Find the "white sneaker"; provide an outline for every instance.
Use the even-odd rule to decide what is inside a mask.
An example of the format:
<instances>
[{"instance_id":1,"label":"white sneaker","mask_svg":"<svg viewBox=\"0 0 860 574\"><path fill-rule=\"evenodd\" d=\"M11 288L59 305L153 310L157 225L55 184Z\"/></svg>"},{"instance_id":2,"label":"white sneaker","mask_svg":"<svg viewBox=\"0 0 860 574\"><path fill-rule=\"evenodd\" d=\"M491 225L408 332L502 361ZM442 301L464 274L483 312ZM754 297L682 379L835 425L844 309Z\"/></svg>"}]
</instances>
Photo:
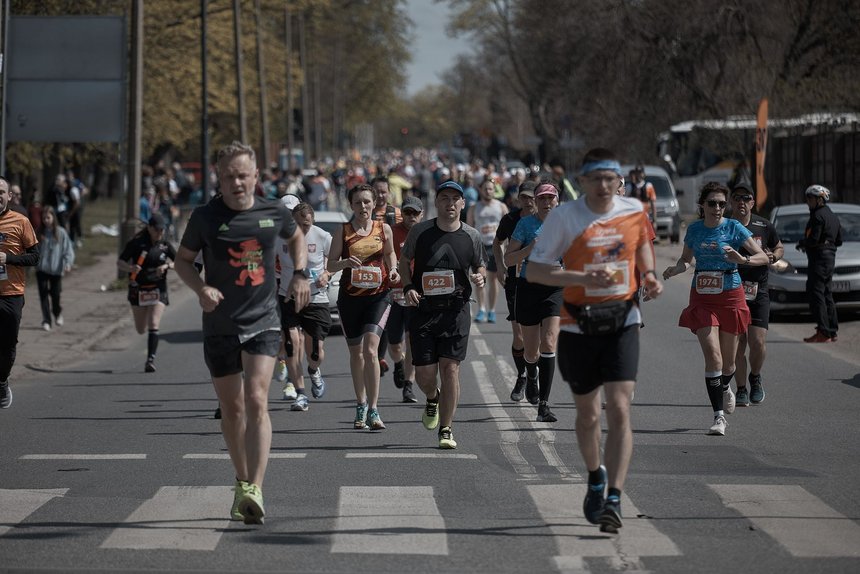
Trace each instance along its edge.
<instances>
[{"instance_id":1,"label":"white sneaker","mask_svg":"<svg viewBox=\"0 0 860 574\"><path fill-rule=\"evenodd\" d=\"M42 325L42 329L45 331L51 331L51 326L49 323L45 322L43 322Z\"/></svg>"},{"instance_id":2,"label":"white sneaker","mask_svg":"<svg viewBox=\"0 0 860 574\"><path fill-rule=\"evenodd\" d=\"M297 400L298 394L292 382L288 382L283 389L284 400Z\"/></svg>"},{"instance_id":3,"label":"white sneaker","mask_svg":"<svg viewBox=\"0 0 860 574\"><path fill-rule=\"evenodd\" d=\"M724 416L719 416L714 418L714 423L709 429L708 435L724 436L727 425L727 422Z\"/></svg>"},{"instance_id":4,"label":"white sneaker","mask_svg":"<svg viewBox=\"0 0 860 574\"><path fill-rule=\"evenodd\" d=\"M274 375L275 380L283 384L287 379L288 374L285 360L281 360L279 359L276 364Z\"/></svg>"},{"instance_id":5,"label":"white sneaker","mask_svg":"<svg viewBox=\"0 0 860 574\"><path fill-rule=\"evenodd\" d=\"M723 392L723 409L726 414L731 414L735 411L736 405L736 399L735 395L730 387L729 389Z\"/></svg>"},{"instance_id":6,"label":"white sneaker","mask_svg":"<svg viewBox=\"0 0 860 574\"><path fill-rule=\"evenodd\" d=\"M64 324L64 319L62 315L58 315L60 316L57 316L55 321L57 326L63 326Z\"/></svg>"}]
</instances>

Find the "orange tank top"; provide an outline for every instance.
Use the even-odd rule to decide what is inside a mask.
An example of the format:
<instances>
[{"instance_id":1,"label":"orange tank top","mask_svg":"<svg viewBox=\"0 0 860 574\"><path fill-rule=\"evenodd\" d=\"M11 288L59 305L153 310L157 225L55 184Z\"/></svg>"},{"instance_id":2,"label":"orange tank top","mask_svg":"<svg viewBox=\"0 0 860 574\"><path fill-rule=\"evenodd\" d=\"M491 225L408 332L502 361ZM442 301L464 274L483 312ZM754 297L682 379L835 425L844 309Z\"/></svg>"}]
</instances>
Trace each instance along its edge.
<instances>
[{"instance_id":1,"label":"orange tank top","mask_svg":"<svg viewBox=\"0 0 860 574\"><path fill-rule=\"evenodd\" d=\"M384 264L384 247L385 243L383 221L373 221L370 233L366 236L358 234L350 222L343 224L343 258L354 256L358 257L362 262L361 266L356 268L345 268L342 273L341 284L341 289L351 296L366 296L375 295L388 290L388 272Z\"/></svg>"}]
</instances>

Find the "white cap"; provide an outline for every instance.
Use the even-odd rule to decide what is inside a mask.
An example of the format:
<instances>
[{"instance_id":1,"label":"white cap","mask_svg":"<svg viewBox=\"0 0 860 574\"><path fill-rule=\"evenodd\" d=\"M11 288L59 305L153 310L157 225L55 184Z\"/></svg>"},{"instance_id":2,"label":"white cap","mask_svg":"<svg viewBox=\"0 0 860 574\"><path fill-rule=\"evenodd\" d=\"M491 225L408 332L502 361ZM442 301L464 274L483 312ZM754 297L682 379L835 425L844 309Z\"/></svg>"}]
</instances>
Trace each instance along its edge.
<instances>
[{"instance_id":1,"label":"white cap","mask_svg":"<svg viewBox=\"0 0 860 574\"><path fill-rule=\"evenodd\" d=\"M281 201L288 209L292 210L301 202L299 198L295 195L291 194L287 194L281 197Z\"/></svg>"}]
</instances>

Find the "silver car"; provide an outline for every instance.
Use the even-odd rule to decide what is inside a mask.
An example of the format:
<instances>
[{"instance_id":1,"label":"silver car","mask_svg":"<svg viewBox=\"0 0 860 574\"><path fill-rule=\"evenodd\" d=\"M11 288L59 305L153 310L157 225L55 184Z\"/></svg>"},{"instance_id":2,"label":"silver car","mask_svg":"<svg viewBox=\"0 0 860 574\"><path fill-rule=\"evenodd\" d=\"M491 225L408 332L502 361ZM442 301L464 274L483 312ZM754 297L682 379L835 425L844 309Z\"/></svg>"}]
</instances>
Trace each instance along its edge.
<instances>
[{"instance_id":1,"label":"silver car","mask_svg":"<svg viewBox=\"0 0 860 574\"><path fill-rule=\"evenodd\" d=\"M806 254L796 249L797 242L803 238L810 211L805 203L774 207L770 217L785 248L784 261L789 265L777 265L782 271L776 271L772 265L768 280L771 314L792 311L807 311L809 307L806 285L808 263ZM831 203L827 204L840 220L843 244L836 252L836 265L831 287L837 310L860 310L860 206L851 204Z\"/></svg>"},{"instance_id":2,"label":"silver car","mask_svg":"<svg viewBox=\"0 0 860 574\"><path fill-rule=\"evenodd\" d=\"M349 220L344 213L337 211L316 211L314 215L315 225L323 229L334 236L336 229ZM340 320L339 311L337 307L337 300L339 293L339 286L342 271L338 271L331 277L328 290L329 302L333 326L340 325Z\"/></svg>"},{"instance_id":3,"label":"silver car","mask_svg":"<svg viewBox=\"0 0 860 574\"><path fill-rule=\"evenodd\" d=\"M644 165L645 181L653 185L656 195L656 232L659 238L669 238L672 244L680 242L681 220L680 207L670 175L662 167L651 165ZM635 166L631 165L624 165L620 167L626 180L629 173ZM630 194L630 185L628 181L626 195Z\"/></svg>"}]
</instances>

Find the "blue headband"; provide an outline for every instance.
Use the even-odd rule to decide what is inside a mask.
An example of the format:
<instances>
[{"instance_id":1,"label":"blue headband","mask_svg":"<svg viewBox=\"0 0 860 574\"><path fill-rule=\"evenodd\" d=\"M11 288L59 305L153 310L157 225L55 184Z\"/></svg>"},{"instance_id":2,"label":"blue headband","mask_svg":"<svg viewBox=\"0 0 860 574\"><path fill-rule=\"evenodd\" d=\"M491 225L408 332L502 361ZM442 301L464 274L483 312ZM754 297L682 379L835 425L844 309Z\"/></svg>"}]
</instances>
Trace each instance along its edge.
<instances>
[{"instance_id":1,"label":"blue headband","mask_svg":"<svg viewBox=\"0 0 860 574\"><path fill-rule=\"evenodd\" d=\"M618 176L622 176L621 167L618 161L614 160L602 160L598 161L589 162L583 165L580 171L580 175L584 175L590 172L598 170L607 170L614 171Z\"/></svg>"}]
</instances>

